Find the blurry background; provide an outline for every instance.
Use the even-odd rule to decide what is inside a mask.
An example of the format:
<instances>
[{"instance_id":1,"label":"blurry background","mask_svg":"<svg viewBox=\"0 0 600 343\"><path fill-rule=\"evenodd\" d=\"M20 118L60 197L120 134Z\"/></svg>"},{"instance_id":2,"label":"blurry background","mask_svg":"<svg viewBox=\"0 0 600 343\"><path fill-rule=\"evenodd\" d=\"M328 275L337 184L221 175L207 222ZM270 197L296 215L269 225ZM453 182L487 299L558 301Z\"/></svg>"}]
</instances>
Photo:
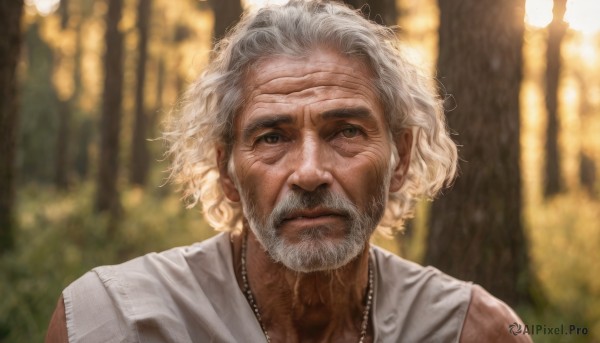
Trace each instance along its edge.
<instances>
[{"instance_id":1,"label":"blurry background","mask_svg":"<svg viewBox=\"0 0 600 343\"><path fill-rule=\"evenodd\" d=\"M164 182L169 161L163 161L164 146L160 139L160 126L188 84L207 64L215 37L221 37L245 8L259 6L261 1L215 0L32 0L10 1L1 4L0 60L0 88L0 342L41 342L61 289L94 266L121 262L145 253L202 240L213 235L198 209L186 210L174 188ZM586 329L587 335L536 335L536 342L600 342L600 191L598 166L600 158L600 4L597 0L438 0L380 0L372 1L347 1L381 24L394 25L408 57L437 78L446 105L449 125L461 147L461 178L435 202L422 201L403 235L374 238L375 242L411 260L435 266L459 278L476 281L518 309L525 322L550 327L575 325Z\"/></svg>"}]
</instances>

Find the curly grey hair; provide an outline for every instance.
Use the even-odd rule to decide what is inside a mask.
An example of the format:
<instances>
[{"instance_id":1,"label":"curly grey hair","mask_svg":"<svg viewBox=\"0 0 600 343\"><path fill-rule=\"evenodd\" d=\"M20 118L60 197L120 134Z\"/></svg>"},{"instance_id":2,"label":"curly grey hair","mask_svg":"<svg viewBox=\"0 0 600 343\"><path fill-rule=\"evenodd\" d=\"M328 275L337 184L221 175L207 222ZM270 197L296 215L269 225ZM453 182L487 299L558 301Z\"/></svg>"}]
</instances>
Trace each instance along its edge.
<instances>
[{"instance_id":1,"label":"curly grey hair","mask_svg":"<svg viewBox=\"0 0 600 343\"><path fill-rule=\"evenodd\" d=\"M378 228L379 233L390 234L393 228L400 229L405 219L412 216L416 200L423 197L431 199L455 177L457 162L457 150L448 133L440 99L431 79L402 56L396 37L392 30L365 19L360 13L340 3L316 0L307 1L292 0L284 5L270 5L244 15L241 20L215 48L213 59L201 75L189 88L168 122L163 137L169 145L167 153L172 159L170 179L181 186L189 207L202 203L205 218L217 231L241 230L242 212L240 204L228 201L218 181L219 177L215 147L220 143L230 152L234 135L233 128L234 118L243 104L243 78L248 68L262 58L275 55L294 56L305 56L318 46L327 45L348 56L359 57L367 63L375 75L374 83L384 109L391 136L395 139L405 128L413 131L413 143L408 171L402 187L398 192L390 193L385 214Z\"/></svg>"}]
</instances>

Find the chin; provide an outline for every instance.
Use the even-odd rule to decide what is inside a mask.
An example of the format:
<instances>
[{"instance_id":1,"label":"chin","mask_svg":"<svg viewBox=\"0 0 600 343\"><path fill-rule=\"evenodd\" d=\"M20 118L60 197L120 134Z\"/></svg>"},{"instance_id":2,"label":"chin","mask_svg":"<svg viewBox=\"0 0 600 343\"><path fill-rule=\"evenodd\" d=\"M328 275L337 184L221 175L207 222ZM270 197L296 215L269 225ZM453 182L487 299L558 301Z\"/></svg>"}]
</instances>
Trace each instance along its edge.
<instances>
[{"instance_id":1,"label":"chin","mask_svg":"<svg viewBox=\"0 0 600 343\"><path fill-rule=\"evenodd\" d=\"M281 263L289 269L297 272L306 273L336 270L346 265L358 256L363 250L366 243L363 239L352 239L350 236L343 239L333 239L325 237L313 237L305 237L299 242L293 243L289 243L282 239L278 239L273 246L267 247L267 250L274 260ZM318 234L318 236L322 235L322 230L315 230Z\"/></svg>"}]
</instances>

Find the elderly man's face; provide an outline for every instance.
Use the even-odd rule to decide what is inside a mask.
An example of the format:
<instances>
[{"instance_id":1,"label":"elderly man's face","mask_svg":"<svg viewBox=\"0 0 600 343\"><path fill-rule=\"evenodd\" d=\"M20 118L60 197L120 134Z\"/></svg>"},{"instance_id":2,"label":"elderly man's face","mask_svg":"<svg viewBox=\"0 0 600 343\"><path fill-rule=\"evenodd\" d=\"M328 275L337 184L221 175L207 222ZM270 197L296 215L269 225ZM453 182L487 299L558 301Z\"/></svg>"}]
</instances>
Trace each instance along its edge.
<instances>
[{"instance_id":1,"label":"elderly man's face","mask_svg":"<svg viewBox=\"0 0 600 343\"><path fill-rule=\"evenodd\" d=\"M392 152L395 147L402 154L410 143L410 135L394 143L390 138L382 107L374 88L371 72L362 61L344 56L327 49L318 49L303 59L280 56L263 59L252 68L245 79L245 103L234 124L235 138L231 155L231 174L223 166L220 171L223 189L230 200L242 202L244 214L253 232L273 258L294 270L305 272L334 269L346 264L360 253L384 213L388 191L399 190L407 158L399 159L392 165ZM224 154L220 149L218 153L222 165Z\"/></svg>"}]
</instances>

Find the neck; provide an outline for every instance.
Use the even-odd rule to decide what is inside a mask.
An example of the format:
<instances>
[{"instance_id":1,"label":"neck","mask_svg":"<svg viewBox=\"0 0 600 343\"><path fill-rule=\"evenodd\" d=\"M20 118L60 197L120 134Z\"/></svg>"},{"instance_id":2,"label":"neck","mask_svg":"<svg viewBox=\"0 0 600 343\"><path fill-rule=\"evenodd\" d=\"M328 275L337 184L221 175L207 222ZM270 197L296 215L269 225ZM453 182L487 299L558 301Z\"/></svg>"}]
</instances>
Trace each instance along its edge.
<instances>
[{"instance_id":1,"label":"neck","mask_svg":"<svg viewBox=\"0 0 600 343\"><path fill-rule=\"evenodd\" d=\"M243 228L246 232L232 237L236 275L241 289L243 285L241 278L241 256L243 236L247 231L247 250L246 254L248 282L254 296L264 324L273 341L299 342L304 341L354 341L359 337L365 303L365 294L368 286L369 248L368 241L360 255L346 265L336 270L305 273L296 272L273 260L248 228Z\"/></svg>"}]
</instances>

